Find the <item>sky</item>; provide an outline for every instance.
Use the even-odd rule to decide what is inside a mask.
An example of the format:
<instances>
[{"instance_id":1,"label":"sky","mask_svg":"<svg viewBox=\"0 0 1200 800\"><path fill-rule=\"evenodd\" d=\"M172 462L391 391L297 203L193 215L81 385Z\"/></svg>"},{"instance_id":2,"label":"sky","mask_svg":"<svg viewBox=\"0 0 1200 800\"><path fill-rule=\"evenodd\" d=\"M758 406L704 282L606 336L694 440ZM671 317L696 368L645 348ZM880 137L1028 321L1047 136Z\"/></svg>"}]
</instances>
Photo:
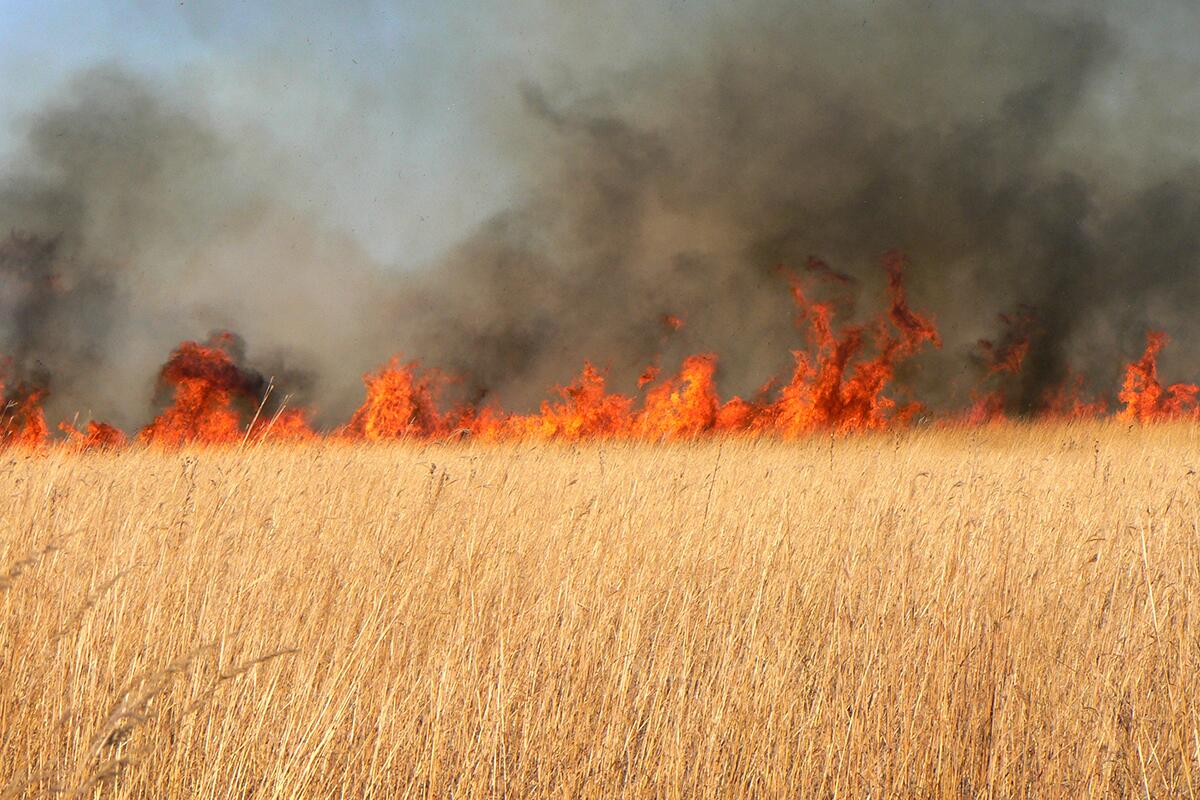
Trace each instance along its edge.
<instances>
[{"instance_id":1,"label":"sky","mask_svg":"<svg viewBox=\"0 0 1200 800\"><path fill-rule=\"evenodd\" d=\"M1 0L0 5L0 90L5 98L0 123L0 154L13 152L21 120L80 71L98 64L119 64L169 94L187 96L187 105L203 105L220 127L236 136L257 136L268 143L294 187L295 203L305 211L351 233L378 261L402 267L429 262L508 201L518 188L505 151L504 135L488 121L497 106L516 104L523 80L563 81L598 70L615 69L685 43L689 26L700 24L707 4L693 0L646 6L629 1L604 4L529 2L512 5L452 2L206 2L55 0Z\"/></svg>"},{"instance_id":2,"label":"sky","mask_svg":"<svg viewBox=\"0 0 1200 800\"><path fill-rule=\"evenodd\" d=\"M149 0L0 0L0 155L14 152L22 120L81 70L99 64L118 64L193 106L203 106L220 129L268 143L299 209L349 232L381 263L403 267L429 263L522 191L506 129L494 122L516 103L523 82L551 85L585 84L594 77L685 54L732 5L711 0L677 0L659 3L532 0L510 4L355 0L334 4L310 0L250 2L153 2ZM1140 68L1110 73L1094 107L1110 114L1108 141L1083 143L1095 159L1120 158L1122 149L1145 149L1120 142L1129 118L1153 115L1170 149L1161 159L1169 162L1187 147L1200 92L1193 32L1200 29L1200 4L1158 2L1151 14L1135 4L1109 3L1108 15L1123 32L1123 46ZM1139 108L1148 81L1177 84L1179 103Z\"/></svg>"}]
</instances>

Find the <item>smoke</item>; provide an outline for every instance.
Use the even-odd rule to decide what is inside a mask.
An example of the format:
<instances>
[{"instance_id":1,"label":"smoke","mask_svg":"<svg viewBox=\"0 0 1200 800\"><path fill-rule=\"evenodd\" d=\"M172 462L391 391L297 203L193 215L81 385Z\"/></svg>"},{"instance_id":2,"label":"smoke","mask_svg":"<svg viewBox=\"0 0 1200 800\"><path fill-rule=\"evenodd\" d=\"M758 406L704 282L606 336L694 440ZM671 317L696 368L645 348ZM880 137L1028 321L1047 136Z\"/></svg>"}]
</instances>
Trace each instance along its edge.
<instances>
[{"instance_id":1,"label":"smoke","mask_svg":"<svg viewBox=\"0 0 1200 800\"><path fill-rule=\"evenodd\" d=\"M0 346L20 370L46 370L59 409L107 415L127 425L144 420L156 370L173 342L230 327L249 342L249 359L266 375L304 369L309 400L333 420L354 404L358 373L397 350L464 377L463 395L525 406L573 375L586 358L608 366L625 389L658 354L667 369L686 352L716 351L726 391L751 392L771 375L787 374L798 338L779 264L801 266L815 255L857 279L859 310L880 306L883 252L898 247L911 257L910 299L935 316L946 346L919 359L901 378L916 396L948 403L961 399L978 377L968 356L977 339L997 337L996 314L1027 305L1038 318L1026 371L1008 390L1011 411L1029 411L1073 369L1107 390L1151 323L1172 332L1175 368L1200 368L1200 321L1190 312L1200 297L1200 168L1177 141L1190 130L1173 109L1186 76L1147 56L1146 25L1099 4L855 2L796 4L764 1L707 11L685 38L619 67L531 71L485 108L489 130L515 180L511 202L442 257L418 269L380 263L371 247L290 195L287 161L265 136L229 136L201 96L172 96L119 67L93 69L26 122L24 150L0 181L0 229L22 233L0 249ZM555 52L570 54L588 32L548 19L544 28ZM1153 22L1172 19L1177 5L1163 1L1146 13ZM687 322L677 333L663 328L667 313Z\"/></svg>"},{"instance_id":2,"label":"smoke","mask_svg":"<svg viewBox=\"0 0 1200 800\"><path fill-rule=\"evenodd\" d=\"M212 330L233 329L250 341L258 363L269 365L272 374L312 372L295 387L327 392L348 352L361 350L360 364L387 353L361 342L383 343L381 308L363 309L377 295L378 272L354 241L293 210L271 177L272 161L250 141L233 142L219 135L198 104L179 104L125 70L107 65L87 72L25 124L25 149L0 181L0 230L12 233L0 246L0 351L10 356L16 377L49 376L52 416L79 413L132 426L147 420L159 366L180 339L205 339Z\"/></svg>"},{"instance_id":3,"label":"smoke","mask_svg":"<svg viewBox=\"0 0 1200 800\"><path fill-rule=\"evenodd\" d=\"M479 233L433 273L410 339L501 394L558 381L585 357L613 363L626 376L661 347L656 321L667 311L685 316L688 325L669 345L673 354L707 349L719 353L726 387L749 391L765 376L785 372L795 338L775 265L801 265L813 254L856 276L876 307L881 253L899 247L911 256L914 301L934 311L948 344L943 352L927 357L907 379L924 399L961 400L974 380L966 354L979 338L994 336L998 312L1032 306L1039 331L1019 384L1009 387L1011 411L1033 411L1073 367L1106 388L1151 323L1179 330L1184 358L1195 363L1197 329L1188 311L1199 297L1196 184L1187 170L1167 180L1103 140L1112 72L1142 67L1109 16L1082 6L1053 8L1044 4L890 4L755 4L719 18L692 52L612 74L592 85L525 85L513 156L533 179L532 198ZM1099 165L1077 154L1081 146L1115 158ZM1137 119L1124 119L1123 136L1136 138Z\"/></svg>"}]
</instances>

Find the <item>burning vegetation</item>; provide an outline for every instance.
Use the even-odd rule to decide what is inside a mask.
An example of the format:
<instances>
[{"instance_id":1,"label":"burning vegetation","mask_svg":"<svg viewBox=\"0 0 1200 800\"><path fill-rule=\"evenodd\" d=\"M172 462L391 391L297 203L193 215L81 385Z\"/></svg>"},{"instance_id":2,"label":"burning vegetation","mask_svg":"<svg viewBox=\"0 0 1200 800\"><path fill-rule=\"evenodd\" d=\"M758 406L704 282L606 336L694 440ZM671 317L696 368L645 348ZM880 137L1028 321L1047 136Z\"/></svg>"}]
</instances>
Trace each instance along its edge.
<instances>
[{"instance_id":1,"label":"burning vegetation","mask_svg":"<svg viewBox=\"0 0 1200 800\"><path fill-rule=\"evenodd\" d=\"M347 423L323 434L314 429L308 409L288 406L271 381L243 363L241 343L233 333L219 332L203 343L187 340L174 350L158 374L162 411L132 439L150 445L231 444L268 439L302 441L324 435L354 442L470 436L486 441L525 439L576 441L595 438L685 439L709 435L739 435L796 438L822 431L840 434L891 429L921 421L980 426L1022 415L1057 420L1101 417L1109 412L1104 398L1085 398L1083 378L1075 374L1045 394L1042 405L1031 415L1013 406L1025 364L1038 335L1036 314L1028 309L999 317L1005 331L997 341L980 340L974 357L982 376L965 411L934 412L895 381L898 368L925 348L941 348L941 338L932 318L910 307L904 286L905 258L895 251L882 258L888 299L885 310L864 324L837 324L840 300L815 300L821 293L834 295L853 280L812 259L802 274L785 270L803 343L792 352L793 371L785 383L772 378L752 398L722 397L717 388L718 355L704 352L684 358L678 373L664 377L655 359L639 376L637 396L610 391L606 370L588 361L575 381L560 387L533 413L517 413L489 404L443 402L454 377L397 357L364 378L366 397ZM1163 386L1158 377L1157 358L1168 339L1162 332L1150 332L1143 355L1126 367L1116 418L1129 422L1150 422L1196 417L1200 412L1200 386L1180 383ZM6 446L40 447L52 439L41 404L49 392L43 379L40 385L22 381L5 390L0 440ZM80 449L119 448L131 441L122 430L94 419L82 430L61 422L66 444ZM663 340L684 327L683 316L664 314Z\"/></svg>"},{"instance_id":2,"label":"burning vegetation","mask_svg":"<svg viewBox=\"0 0 1200 800\"><path fill-rule=\"evenodd\" d=\"M49 433L41 403L46 393L44 389L32 388L22 382L9 391L4 391L5 387L0 383L0 392L3 396L3 408L0 412L0 441L7 445L39 445L45 441Z\"/></svg>"}]
</instances>

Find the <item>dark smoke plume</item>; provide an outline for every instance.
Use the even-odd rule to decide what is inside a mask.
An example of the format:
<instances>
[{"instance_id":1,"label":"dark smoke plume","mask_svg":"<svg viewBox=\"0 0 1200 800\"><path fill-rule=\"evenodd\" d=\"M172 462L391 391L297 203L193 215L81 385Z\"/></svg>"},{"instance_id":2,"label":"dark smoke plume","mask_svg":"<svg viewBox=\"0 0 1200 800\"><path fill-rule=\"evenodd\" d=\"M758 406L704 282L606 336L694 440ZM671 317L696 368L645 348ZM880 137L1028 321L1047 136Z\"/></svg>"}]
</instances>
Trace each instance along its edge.
<instances>
[{"instance_id":1,"label":"dark smoke plume","mask_svg":"<svg viewBox=\"0 0 1200 800\"><path fill-rule=\"evenodd\" d=\"M974 379L969 350L979 338L997 338L996 314L1025 307L1038 319L1026 369L1009 391L1010 411L1031 412L1072 367L1107 391L1151 323L1173 333L1175 367L1200 370L1200 320L1190 312L1200 297L1200 166L1156 145L1153 168L1139 156L1139 141L1163 138L1124 117L1117 131L1104 113L1115 70L1149 75L1122 16L1100 4L895 2L745 3L713 17L691 47L575 81L537 76L512 89L513 109L492 119L520 178L522 195L439 262L412 273L375 265L353 241L294 211L274 183L267 151L214 134L197 103L167 100L119 69L93 72L31 122L25 165L0 183L0 229L23 232L0 257L6 304L16 303L0 348L49 369L64 408L96 404L127 422L143 412L154 365L177 339L202 337L214 327L238 330L256 353L309 369L314 402L329 415L344 414L355 397L357 374L396 349L464 377L464 395L526 405L575 373L586 357L611 366L624 388L661 351L665 368L685 352L716 351L727 391L751 392L769 376L787 373L798 338L779 264L801 267L814 255L856 278L864 311L881 304L880 255L895 247L911 257L911 301L934 314L947 345L900 376L919 397L961 402ZM664 314L684 317L684 329L665 336Z\"/></svg>"},{"instance_id":2,"label":"dark smoke plume","mask_svg":"<svg viewBox=\"0 0 1200 800\"><path fill-rule=\"evenodd\" d=\"M1072 159L1071 140L1099 134L1091 116L1100 81L1123 55L1121 35L1098 11L1054 11L1044 4L890 4L757 5L721 22L693 54L615 74L603 85L522 90L529 127L518 154L535 184L533 198L476 235L432 275L432 284L415 307L417 352L431 352L492 388L538 387L559 379L585 357L610 360L630 372L659 346L655 323L663 312L681 313L689 324L673 344L676 353L705 349L720 353L726 386L745 392L764 376L787 371L788 347L796 341L775 265L801 265L814 254L855 275L863 287L879 286L878 258L891 247L910 254L915 301L933 309L950 345L908 376L924 397L959 398L975 376L966 368L970 343L994 333L995 314L1019 306L1031 306L1040 323L1025 370L1011 393L1011 411L1034 411L1072 365L1106 389L1150 322L1174 328L1193 354L1198 330L1185 311L1200 298L1199 192L1189 170L1169 180L1098 173Z\"/></svg>"}]
</instances>

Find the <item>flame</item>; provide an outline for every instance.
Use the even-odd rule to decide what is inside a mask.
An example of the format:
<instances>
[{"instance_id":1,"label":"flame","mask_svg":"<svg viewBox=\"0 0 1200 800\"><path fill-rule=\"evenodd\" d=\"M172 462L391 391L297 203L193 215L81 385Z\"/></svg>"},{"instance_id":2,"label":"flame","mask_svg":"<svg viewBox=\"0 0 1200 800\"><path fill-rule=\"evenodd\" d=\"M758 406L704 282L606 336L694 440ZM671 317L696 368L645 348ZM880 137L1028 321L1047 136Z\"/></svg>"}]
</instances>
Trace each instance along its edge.
<instances>
[{"instance_id":1,"label":"flame","mask_svg":"<svg viewBox=\"0 0 1200 800\"><path fill-rule=\"evenodd\" d=\"M1118 413L1118 418L1125 421L1150 422L1197 416L1197 396L1200 392L1200 386L1183 383L1173 384L1164 388L1158 379L1157 362L1158 354L1170 340L1164 332L1151 331L1147 333L1145 350L1140 358L1126 367L1123 385L1118 397L1124 406Z\"/></svg>"},{"instance_id":2,"label":"flame","mask_svg":"<svg viewBox=\"0 0 1200 800\"><path fill-rule=\"evenodd\" d=\"M657 380L661 370L659 366L655 364L651 364L645 368L639 377L637 383L638 388L641 389Z\"/></svg>"},{"instance_id":3,"label":"flame","mask_svg":"<svg viewBox=\"0 0 1200 800\"><path fill-rule=\"evenodd\" d=\"M257 441L267 440L282 441L305 441L319 438L310 423L308 413L305 409L295 408L284 408L268 418L261 416L252 423L248 433L248 438Z\"/></svg>"},{"instance_id":4,"label":"flame","mask_svg":"<svg viewBox=\"0 0 1200 800\"><path fill-rule=\"evenodd\" d=\"M364 376L367 393L365 400L342 431L344 437L372 441L446 435L447 419L437 411L436 396L441 377L436 373L421 375L418 362L401 363L398 357L394 357L386 366L377 372Z\"/></svg>"},{"instance_id":5,"label":"flame","mask_svg":"<svg viewBox=\"0 0 1200 800\"><path fill-rule=\"evenodd\" d=\"M665 343L670 335L682 329L685 325L683 318L674 314L665 314L660 319L662 326L663 334L660 338L660 344ZM637 383L638 389L642 389L657 380L662 370L656 360L645 368L639 377Z\"/></svg>"},{"instance_id":6,"label":"flame","mask_svg":"<svg viewBox=\"0 0 1200 800\"><path fill-rule=\"evenodd\" d=\"M803 345L792 351L793 367L786 381L768 380L752 399L722 398L717 388L718 356L703 352L684 358L677 373L665 377L656 359L639 375L637 398L609 390L607 371L587 361L576 379L560 388L532 414L512 413L494 405L441 405L441 394L452 382L450 376L397 357L364 377L365 399L347 423L332 434L352 441L426 440L468 435L483 441L522 439L574 441L596 438L676 440L712 435L799 437L822 431L845 433L902 428L927 411L922 404L898 394L894 386L898 366L925 348L942 346L934 320L909 306L904 280L906 258L894 251L883 258L889 303L876 317L854 324L837 324L837 310L852 279L811 258L802 275L781 269L788 282ZM267 440L301 442L317 439L308 410L269 402L272 385L256 372L241 365L235 336L219 332L206 342L184 341L172 352L159 373L159 386L171 401L135 438L154 445L219 444ZM998 341L980 340L976 359L982 366L982 382L969 407L942 420L982 425L1006 419L1006 400L1031 351L1036 321L1030 312L999 317L1007 330ZM1125 367L1118 419L1145 422L1200 417L1200 387L1185 382L1163 386L1158 379L1157 356L1168 340L1163 332L1151 331L1142 357ZM0 446L42 447L50 438L42 406L47 390L21 382L5 393L0 423ZM1082 377L1072 373L1061 385L1045 394L1040 417L1055 420L1094 418L1108 413L1104 399L1086 399ZM123 432L102 422L90 421L83 432L66 423L59 425L67 445L83 450L120 448L128 442ZM681 316L663 315L663 339L684 326ZM824 299L814 299L824 286Z\"/></svg>"},{"instance_id":7,"label":"flame","mask_svg":"<svg viewBox=\"0 0 1200 800\"><path fill-rule=\"evenodd\" d=\"M173 391L173 400L165 410L140 432L139 439L144 442L176 446L191 442L218 444L240 442L251 436L289 439L306 438L311 432L304 411L286 410L267 420L256 420L253 431L245 429L242 423L243 411L238 407L261 407L267 396L259 396L260 377L247 372L235 362L231 354L236 338L226 331L215 334L206 344L190 341L180 344L160 371L159 383Z\"/></svg>"},{"instance_id":8,"label":"flame","mask_svg":"<svg viewBox=\"0 0 1200 800\"><path fill-rule=\"evenodd\" d=\"M1006 330L998 343L987 339L980 339L976 346L976 358L983 368L985 382L1002 384L983 393L973 392L973 401L962 419L969 425L981 425L1005 421L1007 400L1003 383L1020 374L1030 349L1035 320L1031 312L1023 310L1017 315L999 314L997 318Z\"/></svg>"},{"instance_id":9,"label":"flame","mask_svg":"<svg viewBox=\"0 0 1200 800\"><path fill-rule=\"evenodd\" d=\"M626 436L631 430L633 398L607 391L605 373L586 361L583 370L576 381L557 390L561 399L557 402L543 402L539 413L532 415L495 416L489 424L477 425L476 429L486 438L535 438L573 441L600 436Z\"/></svg>"},{"instance_id":10,"label":"flame","mask_svg":"<svg viewBox=\"0 0 1200 800\"><path fill-rule=\"evenodd\" d=\"M647 394L643 408L633 421L632 430L638 437L656 439L693 437L711 430L716 426L720 403L714 380L717 362L715 354L693 355L685 359L678 375L656 387Z\"/></svg>"},{"instance_id":11,"label":"flame","mask_svg":"<svg viewBox=\"0 0 1200 800\"><path fill-rule=\"evenodd\" d=\"M13 446L37 448L45 444L49 435L49 430L42 407L42 403L47 393L45 389L28 386L23 383L19 384L10 391L5 392L3 383L0 383L0 394L3 398L4 404L0 411L0 447Z\"/></svg>"},{"instance_id":12,"label":"flame","mask_svg":"<svg viewBox=\"0 0 1200 800\"><path fill-rule=\"evenodd\" d=\"M986 339L979 340L978 348L986 365L987 375L1015 375L1020 373L1029 349L1035 321L1033 314L1026 309L1017 315L1001 314L997 318L1006 328L1005 335L998 344Z\"/></svg>"},{"instance_id":13,"label":"flame","mask_svg":"<svg viewBox=\"0 0 1200 800\"><path fill-rule=\"evenodd\" d=\"M834 310L830 304L809 301L801 281L792 275L791 292L797 311L797 323L807 326L811 351L793 351L795 366L790 382L782 388L780 399L754 416L759 427L783 436L796 436L827 428L842 432L877 430L910 418L920 411L919 405L909 403L898 411L895 401L884 394L898 364L917 352L926 343L940 348L942 344L932 320L909 308L903 282L904 258L899 253L888 253L883 260L888 279L889 306L887 314L874 322L874 357L865 357L867 328L853 325L836 334L832 322ZM819 274L830 274L821 261Z\"/></svg>"},{"instance_id":14,"label":"flame","mask_svg":"<svg viewBox=\"0 0 1200 800\"><path fill-rule=\"evenodd\" d=\"M1102 398L1087 400L1083 397L1084 386L1084 376L1072 373L1058 387L1047 392L1041 416L1046 419L1063 421L1072 420L1095 419L1108 413L1108 403Z\"/></svg>"},{"instance_id":15,"label":"flame","mask_svg":"<svg viewBox=\"0 0 1200 800\"><path fill-rule=\"evenodd\" d=\"M241 385L241 373L226 350L222 338L214 337L207 346L191 341L184 342L172 353L160 372L160 383L173 388L173 403L140 432L139 438L144 441L175 445L193 441L212 443L227 443L241 440L240 416L231 404Z\"/></svg>"},{"instance_id":16,"label":"flame","mask_svg":"<svg viewBox=\"0 0 1200 800\"><path fill-rule=\"evenodd\" d=\"M576 382L557 390L562 402L543 404L539 413L526 416L493 411L475 419L471 431L487 439L518 437L572 440L599 436L662 439L689 438L713 432L800 436L825 427L841 431L881 429L893 424L904 424L922 407L911 403L900 408L884 393L898 364L926 343L941 346L933 321L908 307L902 277L905 261L896 253L885 257L890 303L887 313L874 323L873 349L866 345L866 329L855 325L835 334L833 304L811 302L798 275L788 275L799 324L807 328L812 351L795 351L795 368L790 382L781 389L779 399L750 402L734 397L723 403L716 388L717 356L708 353L686 357L678 374L648 389L640 409L630 397L607 392L604 374L589 362ZM661 374L657 365L651 365L639 376L639 389L655 383ZM810 267L810 271L839 283L849 279L824 267ZM768 394L770 383L760 395Z\"/></svg>"},{"instance_id":17,"label":"flame","mask_svg":"<svg viewBox=\"0 0 1200 800\"><path fill-rule=\"evenodd\" d=\"M110 424L89 420L86 431L80 431L68 423L60 423L59 429L67 434L69 443L76 448L83 450L98 450L119 449L127 443L127 438L123 431Z\"/></svg>"}]
</instances>

